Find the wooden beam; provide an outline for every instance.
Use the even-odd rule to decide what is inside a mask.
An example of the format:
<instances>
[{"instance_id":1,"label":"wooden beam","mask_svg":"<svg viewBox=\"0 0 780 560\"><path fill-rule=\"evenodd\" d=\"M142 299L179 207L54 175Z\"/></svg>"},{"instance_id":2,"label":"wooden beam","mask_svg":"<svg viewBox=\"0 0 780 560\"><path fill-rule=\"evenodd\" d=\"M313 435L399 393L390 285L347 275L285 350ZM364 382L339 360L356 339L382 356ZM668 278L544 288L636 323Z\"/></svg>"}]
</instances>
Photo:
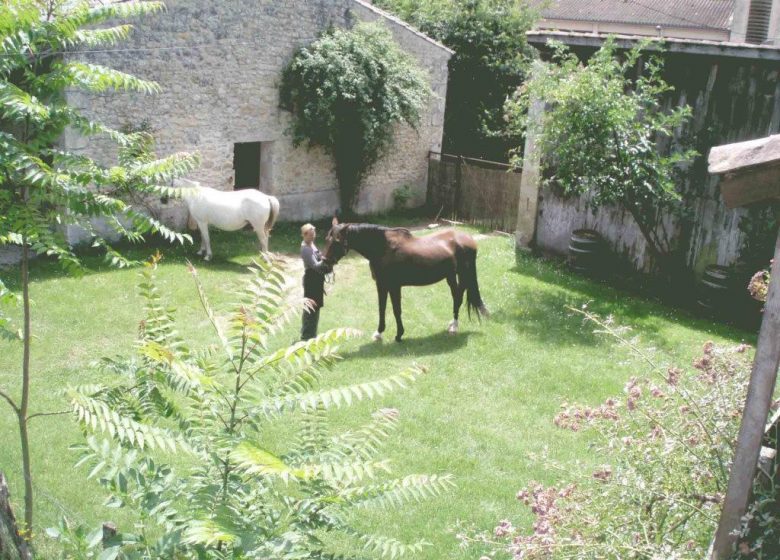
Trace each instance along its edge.
<instances>
[{"instance_id":1,"label":"wooden beam","mask_svg":"<svg viewBox=\"0 0 780 560\"><path fill-rule=\"evenodd\" d=\"M756 166L773 163L780 164L780 134L754 140L723 145L712 147L708 159L708 172L714 174L721 174L741 170L745 170Z\"/></svg>"},{"instance_id":2,"label":"wooden beam","mask_svg":"<svg viewBox=\"0 0 780 560\"><path fill-rule=\"evenodd\" d=\"M763 201L775 201L780 199L780 134L759 139L713 147L708 158L708 169L711 174L721 175L720 188L724 201L729 208L735 208Z\"/></svg>"},{"instance_id":3,"label":"wooden beam","mask_svg":"<svg viewBox=\"0 0 780 560\"><path fill-rule=\"evenodd\" d=\"M723 176L720 182L721 194L725 203L728 208L737 208L760 202L774 202L780 199L780 162L770 164L765 164L759 167L727 173Z\"/></svg>"},{"instance_id":4,"label":"wooden beam","mask_svg":"<svg viewBox=\"0 0 780 560\"><path fill-rule=\"evenodd\" d=\"M711 560L725 560L731 557L741 519L745 512L751 490L760 453L765 428L769 414L780 360L780 235L778 235L772 268L769 291L763 317L741 425L724 504L711 555Z\"/></svg>"}]
</instances>

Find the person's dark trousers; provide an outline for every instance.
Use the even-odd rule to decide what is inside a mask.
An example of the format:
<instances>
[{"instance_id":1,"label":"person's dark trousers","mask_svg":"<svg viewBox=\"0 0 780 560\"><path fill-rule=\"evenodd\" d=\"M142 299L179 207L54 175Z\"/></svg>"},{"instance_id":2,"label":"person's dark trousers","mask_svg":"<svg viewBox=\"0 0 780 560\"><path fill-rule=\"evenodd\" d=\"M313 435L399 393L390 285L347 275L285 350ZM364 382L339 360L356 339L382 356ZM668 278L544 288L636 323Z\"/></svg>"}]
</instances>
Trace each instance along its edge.
<instances>
[{"instance_id":1,"label":"person's dark trousers","mask_svg":"<svg viewBox=\"0 0 780 560\"><path fill-rule=\"evenodd\" d=\"M316 337L320 312L320 307L313 311L304 311L302 317L301 340L307 340Z\"/></svg>"}]
</instances>

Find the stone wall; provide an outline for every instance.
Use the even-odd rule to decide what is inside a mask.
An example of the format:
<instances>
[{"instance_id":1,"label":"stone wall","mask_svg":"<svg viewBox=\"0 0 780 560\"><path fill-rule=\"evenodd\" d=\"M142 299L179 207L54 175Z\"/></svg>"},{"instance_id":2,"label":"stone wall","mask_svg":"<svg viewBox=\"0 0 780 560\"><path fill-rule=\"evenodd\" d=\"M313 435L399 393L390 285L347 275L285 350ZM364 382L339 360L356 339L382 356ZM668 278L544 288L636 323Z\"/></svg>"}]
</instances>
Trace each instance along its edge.
<instances>
[{"instance_id":1,"label":"stone wall","mask_svg":"<svg viewBox=\"0 0 780 560\"><path fill-rule=\"evenodd\" d=\"M286 132L290 114L279 108L278 87L282 70L299 47L312 43L329 25L349 27L359 20L384 22L402 47L411 54L428 74L434 94L417 130L398 125L394 144L389 153L366 178L356 209L364 213L381 211L392 207L392 190L407 184L413 188L416 203L424 203L427 175L427 154L441 147L447 79L447 64L452 52L361 0L232 0L223 3L210 0L168 0L166 12L137 21L131 40L118 46L115 52L80 55L89 60L158 82L163 91L155 95L127 94L87 95L72 93L69 100L90 115L114 127L136 126L145 120L155 132L160 156L180 151L198 151L203 164L189 177L216 188L230 190L234 186L233 149L236 142L261 142L261 190L281 199L281 220L303 220L330 215L338 206L338 193L332 158L319 149L295 148ZM69 149L84 149L96 158L110 161L114 150L104 142L68 134L64 142ZM169 208L164 210L175 227L182 227L185 214Z\"/></svg>"}]
</instances>

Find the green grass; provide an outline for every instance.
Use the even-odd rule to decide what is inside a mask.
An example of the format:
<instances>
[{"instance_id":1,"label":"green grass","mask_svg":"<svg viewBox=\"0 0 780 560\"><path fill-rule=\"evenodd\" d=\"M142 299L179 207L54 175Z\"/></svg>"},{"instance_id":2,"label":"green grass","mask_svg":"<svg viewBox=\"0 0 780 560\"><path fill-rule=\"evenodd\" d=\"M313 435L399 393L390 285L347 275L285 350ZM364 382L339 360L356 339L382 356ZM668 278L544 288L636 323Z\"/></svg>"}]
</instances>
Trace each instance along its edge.
<instances>
[{"instance_id":1,"label":"green grass","mask_svg":"<svg viewBox=\"0 0 780 560\"><path fill-rule=\"evenodd\" d=\"M569 470L601 462L591 449L591 434L560 431L551 422L563 400L595 404L620 391L627 378L647 371L626 349L596 335L568 307L588 303L591 309L632 327L645 346L654 348L660 360L688 365L706 339L730 344L754 337L569 274L560 265L523 256L517 258L508 237L490 237L479 241L478 273L482 294L494 316L481 324L462 318L460 334L453 337L444 333L452 311L447 284L403 290L405 343L371 343L370 335L376 327L376 295L366 261L352 254L337 267L337 281L329 289L319 328L347 326L364 330L366 336L343 347L344 362L333 372L332 384L353 383L394 373L415 362L428 366L431 372L408 391L333 414L339 426L357 425L379 406L395 406L401 411L402 426L386 450L396 474L453 472L459 487L444 498L405 507L402 512L372 514L359 521L381 532L408 539L426 538L434 544L420 559L478 557L460 550L453 534L458 523L488 530L502 517L528 524L531 514L514 499L516 491L533 479L552 484L568 475L540 459L541 455ZM32 269L33 324L34 328L32 413L66 408L61 392L65 386L93 381L92 359L131 352L142 304L136 290L137 270L112 270L96 256L85 256L88 272L80 278L63 276L55 264L41 260ZM91 525L111 519L124 526L131 520L101 506L103 493L81 470L75 470L68 446L81 440L77 429L66 416L33 419L32 436L38 534L64 514ZM200 309L192 280L183 266L186 258L196 259L193 248L167 248L158 275L161 289L178 311L181 332L194 346L212 342L208 322ZM240 283L255 249L252 232L229 234L213 232L214 262L196 264L215 308L232 301L232 289ZM0 468L8 474L19 518L22 494L18 438L10 408L0 402ZM20 347L0 341L0 385L15 394L19 391ZM297 255L297 227L282 224L272 238L271 249ZM5 270L0 276L12 289L18 288L17 271ZM297 321L278 338L282 344L297 338ZM52 549L41 536L36 540L44 558ZM388 339L392 340L396 327L388 308ZM143 259L152 249L132 248L131 255Z\"/></svg>"}]
</instances>

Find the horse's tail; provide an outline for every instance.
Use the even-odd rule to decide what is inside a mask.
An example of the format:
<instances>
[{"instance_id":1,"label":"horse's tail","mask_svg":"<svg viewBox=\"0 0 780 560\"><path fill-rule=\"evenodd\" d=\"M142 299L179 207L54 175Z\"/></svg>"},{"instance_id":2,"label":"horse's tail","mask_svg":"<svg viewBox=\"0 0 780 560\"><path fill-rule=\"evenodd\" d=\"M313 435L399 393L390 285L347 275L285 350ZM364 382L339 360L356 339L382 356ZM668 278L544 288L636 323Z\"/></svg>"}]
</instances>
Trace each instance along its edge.
<instances>
[{"instance_id":1,"label":"horse's tail","mask_svg":"<svg viewBox=\"0 0 780 560\"><path fill-rule=\"evenodd\" d=\"M461 277L461 281L464 285L466 290L467 310L470 319L473 310L480 321L482 317L489 318L489 312L482 299L479 288L477 276L476 259L477 254L476 249L467 249L462 264Z\"/></svg>"},{"instance_id":2,"label":"horse's tail","mask_svg":"<svg viewBox=\"0 0 780 560\"><path fill-rule=\"evenodd\" d=\"M265 232L270 232L272 229L278 217L280 208L279 202L277 198L273 196L269 196L270 210L269 218L266 222L265 227Z\"/></svg>"}]
</instances>

